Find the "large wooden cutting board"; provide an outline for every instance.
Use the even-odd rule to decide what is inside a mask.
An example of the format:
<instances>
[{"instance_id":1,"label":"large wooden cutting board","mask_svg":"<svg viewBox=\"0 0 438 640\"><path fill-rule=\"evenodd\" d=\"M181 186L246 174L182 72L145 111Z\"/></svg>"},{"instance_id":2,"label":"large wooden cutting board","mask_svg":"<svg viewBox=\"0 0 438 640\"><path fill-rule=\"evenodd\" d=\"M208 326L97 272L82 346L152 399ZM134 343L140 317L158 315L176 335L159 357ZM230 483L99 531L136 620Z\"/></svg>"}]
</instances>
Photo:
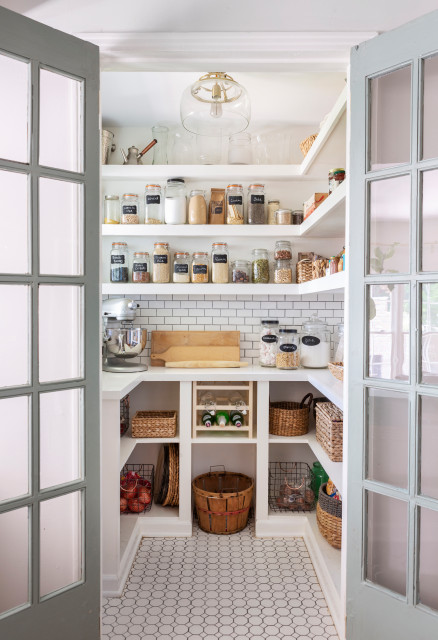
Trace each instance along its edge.
<instances>
[{"instance_id":1,"label":"large wooden cutting board","mask_svg":"<svg viewBox=\"0 0 438 640\"><path fill-rule=\"evenodd\" d=\"M240 361L240 331L151 331L151 366L165 366L165 361L177 362L182 361L205 360L223 360ZM173 349L166 353L169 349Z\"/></svg>"}]
</instances>

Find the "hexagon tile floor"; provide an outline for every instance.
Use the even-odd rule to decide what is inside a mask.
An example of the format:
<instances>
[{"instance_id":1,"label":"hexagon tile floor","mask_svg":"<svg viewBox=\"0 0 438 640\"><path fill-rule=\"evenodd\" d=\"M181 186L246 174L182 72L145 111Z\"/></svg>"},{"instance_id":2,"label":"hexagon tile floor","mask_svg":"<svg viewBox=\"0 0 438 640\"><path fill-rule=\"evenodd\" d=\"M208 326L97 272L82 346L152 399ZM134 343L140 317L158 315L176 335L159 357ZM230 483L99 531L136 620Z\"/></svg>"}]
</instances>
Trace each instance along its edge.
<instances>
[{"instance_id":1,"label":"hexagon tile floor","mask_svg":"<svg viewBox=\"0 0 438 640\"><path fill-rule=\"evenodd\" d=\"M308 640L338 640L338 636L304 542L302 538L268 539L254 539L252 524L242 532L229 536L218 536L205 533L195 526L193 538L143 538L135 559L122 597L104 599L103 604L101 640Z\"/></svg>"}]
</instances>

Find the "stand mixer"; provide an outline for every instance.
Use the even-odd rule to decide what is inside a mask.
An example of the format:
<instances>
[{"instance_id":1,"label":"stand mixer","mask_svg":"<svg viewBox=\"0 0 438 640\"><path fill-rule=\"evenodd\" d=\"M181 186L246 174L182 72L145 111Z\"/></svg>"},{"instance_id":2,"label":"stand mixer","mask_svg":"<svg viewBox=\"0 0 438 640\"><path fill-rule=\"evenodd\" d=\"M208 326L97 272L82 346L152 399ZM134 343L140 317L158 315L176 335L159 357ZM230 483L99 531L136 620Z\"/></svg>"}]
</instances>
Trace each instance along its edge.
<instances>
[{"instance_id":1,"label":"stand mixer","mask_svg":"<svg viewBox=\"0 0 438 640\"><path fill-rule=\"evenodd\" d=\"M116 373L127 372L138 372L147 370L147 366L142 364L128 362L129 359L137 357L142 353L146 346L147 336L147 330L133 327L137 309L139 305L134 301L128 298L118 298L116 299L109 299L102 302L103 330L103 370Z\"/></svg>"}]
</instances>

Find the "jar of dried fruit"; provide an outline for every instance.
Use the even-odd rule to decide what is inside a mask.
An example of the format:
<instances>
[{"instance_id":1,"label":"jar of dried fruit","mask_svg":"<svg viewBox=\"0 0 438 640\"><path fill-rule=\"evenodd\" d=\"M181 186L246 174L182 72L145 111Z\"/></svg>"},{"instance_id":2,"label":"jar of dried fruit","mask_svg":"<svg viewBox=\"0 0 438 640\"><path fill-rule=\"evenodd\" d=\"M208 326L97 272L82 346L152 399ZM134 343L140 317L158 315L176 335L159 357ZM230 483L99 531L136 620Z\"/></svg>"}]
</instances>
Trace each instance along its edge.
<instances>
[{"instance_id":1,"label":"jar of dried fruit","mask_svg":"<svg viewBox=\"0 0 438 640\"><path fill-rule=\"evenodd\" d=\"M292 260L292 252L291 245L290 241L280 240L275 242L274 260Z\"/></svg>"}]
</instances>

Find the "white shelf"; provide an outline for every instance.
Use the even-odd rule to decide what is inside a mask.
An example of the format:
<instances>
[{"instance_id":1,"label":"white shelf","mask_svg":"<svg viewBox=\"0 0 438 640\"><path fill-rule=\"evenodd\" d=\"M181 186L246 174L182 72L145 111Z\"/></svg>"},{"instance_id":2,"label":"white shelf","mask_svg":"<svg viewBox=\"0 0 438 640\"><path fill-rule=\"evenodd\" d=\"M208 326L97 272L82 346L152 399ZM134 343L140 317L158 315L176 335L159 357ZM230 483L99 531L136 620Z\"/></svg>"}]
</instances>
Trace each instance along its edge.
<instances>
[{"instance_id":1,"label":"white shelf","mask_svg":"<svg viewBox=\"0 0 438 640\"><path fill-rule=\"evenodd\" d=\"M138 518L179 518L179 507L169 507L153 503L150 511L144 512L138 514ZM124 517L123 515L120 517Z\"/></svg>"},{"instance_id":2,"label":"white shelf","mask_svg":"<svg viewBox=\"0 0 438 640\"><path fill-rule=\"evenodd\" d=\"M233 437L228 434L225 436L219 436L212 434L203 434L202 437L194 438L191 439L192 444L257 444L257 438L247 438L236 435L237 436Z\"/></svg>"},{"instance_id":3,"label":"white shelf","mask_svg":"<svg viewBox=\"0 0 438 640\"><path fill-rule=\"evenodd\" d=\"M346 195L347 181L345 180L302 224L298 226L301 237L345 237L346 202ZM116 225L107 225L111 227Z\"/></svg>"},{"instance_id":4,"label":"white shelf","mask_svg":"<svg viewBox=\"0 0 438 640\"><path fill-rule=\"evenodd\" d=\"M179 443L180 440L179 437L171 438L133 438L131 435L131 430L129 429L125 435L120 439L120 471L126 463L135 447L138 444L144 443L148 444L161 443Z\"/></svg>"}]
</instances>

